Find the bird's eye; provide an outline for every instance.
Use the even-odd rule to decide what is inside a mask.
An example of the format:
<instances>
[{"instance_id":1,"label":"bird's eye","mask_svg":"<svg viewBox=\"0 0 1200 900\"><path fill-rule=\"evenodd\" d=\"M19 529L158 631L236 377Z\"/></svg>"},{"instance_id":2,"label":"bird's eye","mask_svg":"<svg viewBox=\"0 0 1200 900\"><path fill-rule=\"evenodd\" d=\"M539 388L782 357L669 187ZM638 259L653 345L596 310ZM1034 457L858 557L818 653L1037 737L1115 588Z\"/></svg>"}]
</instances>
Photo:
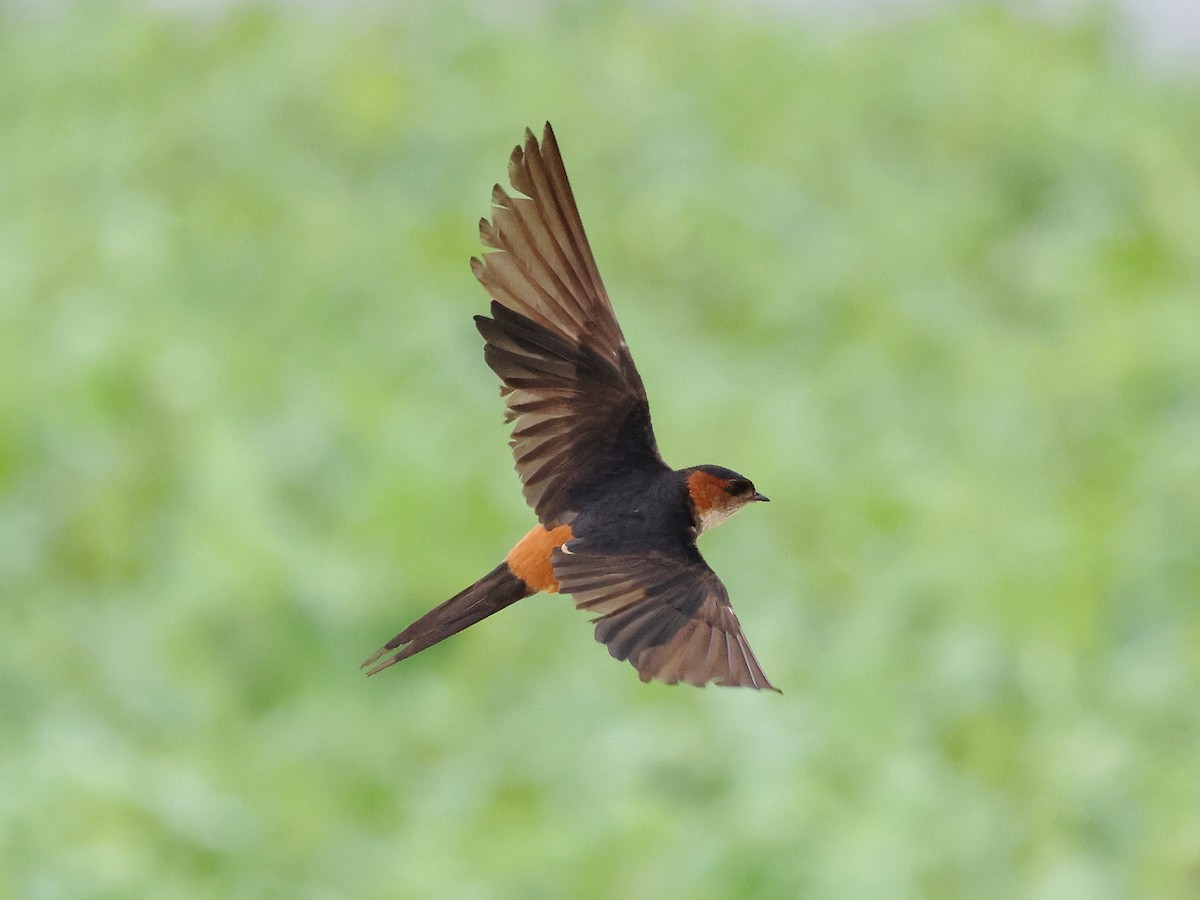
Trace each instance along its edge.
<instances>
[{"instance_id":1,"label":"bird's eye","mask_svg":"<svg viewBox=\"0 0 1200 900\"><path fill-rule=\"evenodd\" d=\"M738 479L730 483L726 490L730 495L737 496L742 496L753 491L753 487L751 483L745 480Z\"/></svg>"}]
</instances>

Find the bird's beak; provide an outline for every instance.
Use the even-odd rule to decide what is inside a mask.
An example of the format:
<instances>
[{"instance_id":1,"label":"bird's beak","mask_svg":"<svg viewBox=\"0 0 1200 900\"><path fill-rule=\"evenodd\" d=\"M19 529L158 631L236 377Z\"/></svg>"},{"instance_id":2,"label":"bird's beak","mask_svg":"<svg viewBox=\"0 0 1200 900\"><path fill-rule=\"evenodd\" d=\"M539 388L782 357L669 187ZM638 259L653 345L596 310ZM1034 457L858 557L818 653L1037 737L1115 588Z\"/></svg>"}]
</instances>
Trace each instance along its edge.
<instances>
[{"instance_id":1,"label":"bird's beak","mask_svg":"<svg viewBox=\"0 0 1200 900\"><path fill-rule=\"evenodd\" d=\"M760 492L756 492L753 498L754 501L761 502L769 502L769 498Z\"/></svg>"}]
</instances>

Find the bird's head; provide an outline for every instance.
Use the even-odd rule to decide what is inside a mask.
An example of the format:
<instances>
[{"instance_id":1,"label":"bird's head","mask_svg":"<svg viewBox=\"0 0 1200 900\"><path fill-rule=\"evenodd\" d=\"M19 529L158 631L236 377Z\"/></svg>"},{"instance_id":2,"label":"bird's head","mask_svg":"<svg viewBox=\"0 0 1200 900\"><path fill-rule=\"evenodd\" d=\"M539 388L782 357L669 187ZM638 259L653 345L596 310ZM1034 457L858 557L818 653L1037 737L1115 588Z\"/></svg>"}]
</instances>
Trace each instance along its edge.
<instances>
[{"instance_id":1,"label":"bird's head","mask_svg":"<svg viewBox=\"0 0 1200 900\"><path fill-rule=\"evenodd\" d=\"M685 470L687 486L697 530L703 532L719 525L749 503L769 501L767 497L757 491L750 480L731 470L716 465L702 465Z\"/></svg>"}]
</instances>

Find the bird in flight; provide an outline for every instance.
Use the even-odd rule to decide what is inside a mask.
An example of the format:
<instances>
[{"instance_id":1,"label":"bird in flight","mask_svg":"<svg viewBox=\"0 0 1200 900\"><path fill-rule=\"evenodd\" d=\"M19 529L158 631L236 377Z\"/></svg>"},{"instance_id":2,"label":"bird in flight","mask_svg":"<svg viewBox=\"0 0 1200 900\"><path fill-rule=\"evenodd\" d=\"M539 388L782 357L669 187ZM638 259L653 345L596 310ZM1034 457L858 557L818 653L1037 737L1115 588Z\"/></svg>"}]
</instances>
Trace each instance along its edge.
<instances>
[{"instance_id":1,"label":"bird in flight","mask_svg":"<svg viewBox=\"0 0 1200 900\"><path fill-rule=\"evenodd\" d=\"M492 220L480 219L481 241L491 251L471 260L472 271L491 297L490 315L473 318L485 342L484 359L499 378L513 430L511 443L525 498L540 520L494 570L409 625L362 664L371 675L442 641L523 598L542 592L571 594L577 607L595 614L595 635L615 659L629 660L644 681L773 689L742 633L724 585L698 552L696 538L751 503L767 500L745 476L713 464L673 470L660 457L652 428L647 397L589 247L553 130L547 122L540 143L530 130L509 157L508 176L516 195L494 186Z\"/></svg>"}]
</instances>

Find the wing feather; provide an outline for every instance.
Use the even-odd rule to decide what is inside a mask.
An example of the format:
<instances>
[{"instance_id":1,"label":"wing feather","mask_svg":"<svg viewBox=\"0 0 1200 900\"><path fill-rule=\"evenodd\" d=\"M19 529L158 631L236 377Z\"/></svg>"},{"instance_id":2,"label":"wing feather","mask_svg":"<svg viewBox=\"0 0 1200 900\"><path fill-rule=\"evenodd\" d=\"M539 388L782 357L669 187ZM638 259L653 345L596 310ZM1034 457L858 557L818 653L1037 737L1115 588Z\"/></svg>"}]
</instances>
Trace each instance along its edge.
<instances>
[{"instance_id":1,"label":"wing feather","mask_svg":"<svg viewBox=\"0 0 1200 900\"><path fill-rule=\"evenodd\" d=\"M472 260L472 270L492 298L491 315L475 317L485 341L485 360L501 379L507 420L515 422L511 446L526 498L547 528L572 520L593 479L608 471L665 466L658 454L644 389L615 316L587 240L552 128L547 124L540 143L529 130L509 159L509 178L517 197L497 185L492 192L492 219L480 221L480 239L492 251Z\"/></svg>"},{"instance_id":2,"label":"wing feather","mask_svg":"<svg viewBox=\"0 0 1200 900\"><path fill-rule=\"evenodd\" d=\"M586 538L569 543L569 554L557 550L552 561L561 591L572 594L578 608L601 614L594 621L597 640L607 645L612 656L630 661L644 681L655 679L671 684L681 682L702 686L712 681L720 685L774 690L746 641L722 583L693 548L694 556L655 553L642 556L589 553Z\"/></svg>"}]
</instances>

